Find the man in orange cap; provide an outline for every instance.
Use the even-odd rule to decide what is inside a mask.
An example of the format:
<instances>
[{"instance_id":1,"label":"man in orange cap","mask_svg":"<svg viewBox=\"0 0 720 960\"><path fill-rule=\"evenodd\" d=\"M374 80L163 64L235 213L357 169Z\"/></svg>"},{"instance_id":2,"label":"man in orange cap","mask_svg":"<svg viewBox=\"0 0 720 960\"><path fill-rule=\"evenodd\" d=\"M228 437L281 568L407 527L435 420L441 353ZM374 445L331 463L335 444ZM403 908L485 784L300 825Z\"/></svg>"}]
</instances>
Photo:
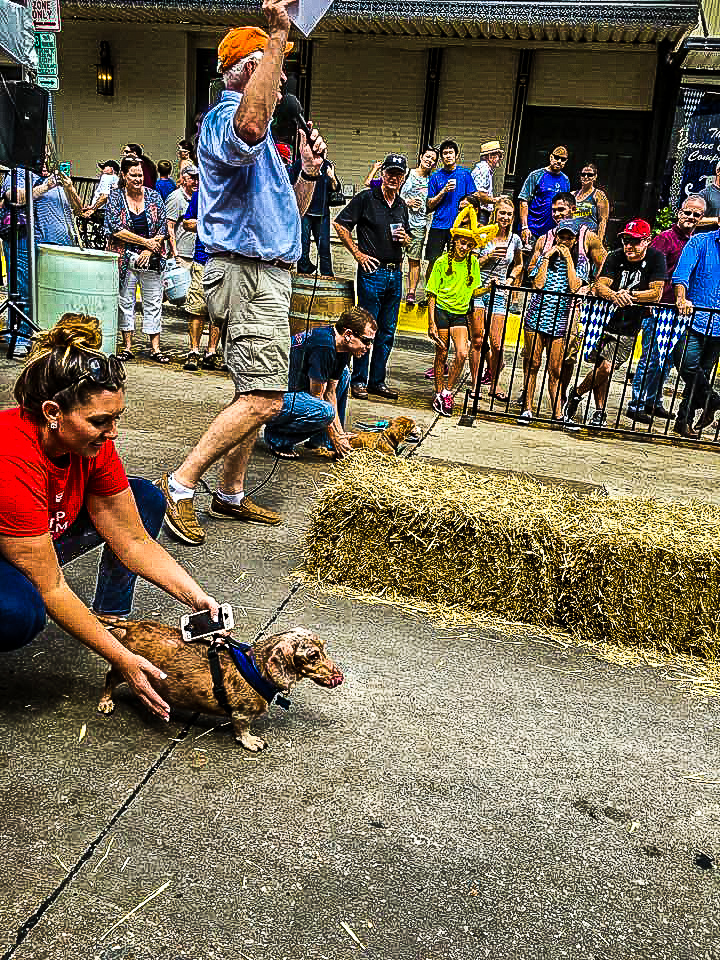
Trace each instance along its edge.
<instances>
[{"instance_id":1,"label":"man in orange cap","mask_svg":"<svg viewBox=\"0 0 720 960\"><path fill-rule=\"evenodd\" d=\"M301 218L310 203L327 148L310 124L310 140L299 130L301 170L293 187L269 128L284 79L283 58L293 46L287 42L290 26L287 8L292 0L263 0L263 11L268 21L268 33L253 27L232 29L218 46L219 66L226 89L202 123L197 153L201 170L197 232L209 255L204 274L204 289L211 320L222 329L227 364L234 383L235 397L229 406L219 414L179 468L158 481L167 499L166 526L184 542L201 545L206 537L193 509L193 492L203 473L223 456L223 472L209 512L222 518L271 524L281 523L281 515L251 502L244 494L246 468L260 427L280 412L288 382L290 345L289 314L292 266L301 256Z\"/></svg>"}]
</instances>

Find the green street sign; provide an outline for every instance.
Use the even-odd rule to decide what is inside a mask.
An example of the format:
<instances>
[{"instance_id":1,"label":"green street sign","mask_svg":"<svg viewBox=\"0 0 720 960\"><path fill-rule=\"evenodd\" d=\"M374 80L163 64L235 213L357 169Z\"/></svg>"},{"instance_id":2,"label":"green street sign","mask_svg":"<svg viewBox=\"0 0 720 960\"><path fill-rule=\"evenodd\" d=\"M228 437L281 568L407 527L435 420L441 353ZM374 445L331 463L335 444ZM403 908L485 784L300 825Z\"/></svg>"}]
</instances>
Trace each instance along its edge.
<instances>
[{"instance_id":1,"label":"green street sign","mask_svg":"<svg viewBox=\"0 0 720 960\"><path fill-rule=\"evenodd\" d=\"M38 85L51 90L59 90L59 75L57 55L56 34L46 32L36 32L34 43L38 58L38 76L37 81Z\"/></svg>"}]
</instances>

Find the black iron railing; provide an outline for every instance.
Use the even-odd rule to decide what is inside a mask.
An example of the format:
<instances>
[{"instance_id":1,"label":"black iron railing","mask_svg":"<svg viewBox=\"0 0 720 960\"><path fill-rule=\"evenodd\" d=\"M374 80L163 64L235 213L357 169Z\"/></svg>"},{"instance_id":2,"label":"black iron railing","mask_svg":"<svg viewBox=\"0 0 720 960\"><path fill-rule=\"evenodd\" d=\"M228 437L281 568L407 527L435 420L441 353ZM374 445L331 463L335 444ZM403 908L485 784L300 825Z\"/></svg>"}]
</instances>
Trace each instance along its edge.
<instances>
[{"instance_id":1,"label":"black iron railing","mask_svg":"<svg viewBox=\"0 0 720 960\"><path fill-rule=\"evenodd\" d=\"M681 315L675 307L659 304L646 308L641 330L626 337L612 334L615 308L608 300L583 295L491 284L476 381L466 390L460 426L471 426L476 418L496 418L529 426L539 424L573 432L583 430L605 431L639 439L670 437L678 440L719 442L720 393L715 389L720 340L720 311L696 306L689 315Z\"/></svg>"}]
</instances>

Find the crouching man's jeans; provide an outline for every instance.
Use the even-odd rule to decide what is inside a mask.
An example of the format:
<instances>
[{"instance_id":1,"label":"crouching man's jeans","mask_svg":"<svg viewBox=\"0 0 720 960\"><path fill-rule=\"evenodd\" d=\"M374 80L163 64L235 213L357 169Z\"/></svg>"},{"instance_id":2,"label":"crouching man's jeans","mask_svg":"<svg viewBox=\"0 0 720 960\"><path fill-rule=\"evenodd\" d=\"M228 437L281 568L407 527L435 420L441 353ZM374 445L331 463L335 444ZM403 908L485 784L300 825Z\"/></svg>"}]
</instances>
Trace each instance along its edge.
<instances>
[{"instance_id":1,"label":"crouching man's jeans","mask_svg":"<svg viewBox=\"0 0 720 960\"><path fill-rule=\"evenodd\" d=\"M280 413L266 424L264 434L266 442L271 449L289 452L296 445L306 440L311 447L323 446L333 450L325 428L335 419L335 409L331 403L304 392L284 394L283 407ZM350 380L349 370L346 366L338 384L336 393L338 408L338 418L344 427L348 388Z\"/></svg>"},{"instance_id":2,"label":"crouching man's jeans","mask_svg":"<svg viewBox=\"0 0 720 960\"><path fill-rule=\"evenodd\" d=\"M4 558L0 558L0 651L8 651L27 645L45 628L46 610L41 596L37 589L20 570ZM120 561L106 543L100 561L93 608L94 612L122 616L130 614L137 575L130 572ZM104 542L91 521L85 507L74 522L53 544L61 567ZM128 478L145 529L155 540L161 528L166 505L162 492L148 480L141 478Z\"/></svg>"}]
</instances>

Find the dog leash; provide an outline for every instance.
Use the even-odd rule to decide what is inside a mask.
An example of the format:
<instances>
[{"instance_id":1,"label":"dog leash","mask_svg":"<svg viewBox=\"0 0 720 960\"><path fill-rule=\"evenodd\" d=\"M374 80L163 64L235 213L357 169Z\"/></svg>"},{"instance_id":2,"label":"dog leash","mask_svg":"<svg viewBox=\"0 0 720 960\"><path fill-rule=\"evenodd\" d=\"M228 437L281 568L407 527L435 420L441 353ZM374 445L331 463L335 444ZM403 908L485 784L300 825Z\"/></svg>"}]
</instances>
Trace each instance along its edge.
<instances>
[{"instance_id":1,"label":"dog leash","mask_svg":"<svg viewBox=\"0 0 720 960\"><path fill-rule=\"evenodd\" d=\"M290 700L281 694L281 689L268 682L261 674L254 659L252 648L248 643L232 641L218 635L213 635L208 651L208 656L215 699L226 714L232 714L224 683L224 679L218 652L222 649L227 650L240 674L252 689L267 702L269 707L274 703L287 711L290 707Z\"/></svg>"}]
</instances>

